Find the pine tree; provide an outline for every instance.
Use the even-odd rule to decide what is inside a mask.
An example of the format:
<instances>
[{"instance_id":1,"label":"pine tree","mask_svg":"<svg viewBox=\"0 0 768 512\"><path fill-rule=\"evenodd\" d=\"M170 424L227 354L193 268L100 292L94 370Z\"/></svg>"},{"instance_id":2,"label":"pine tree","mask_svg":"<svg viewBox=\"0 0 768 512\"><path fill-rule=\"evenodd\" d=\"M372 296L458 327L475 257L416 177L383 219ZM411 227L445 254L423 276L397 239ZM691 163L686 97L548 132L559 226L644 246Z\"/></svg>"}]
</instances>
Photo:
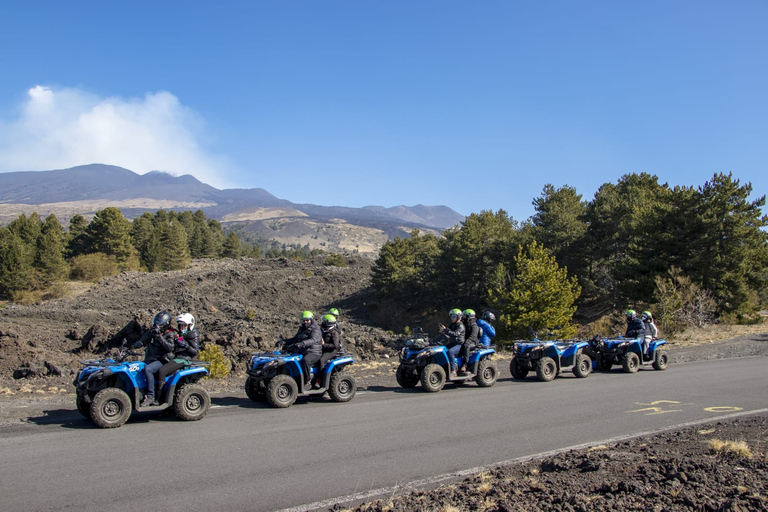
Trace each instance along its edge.
<instances>
[{"instance_id":1,"label":"pine tree","mask_svg":"<svg viewBox=\"0 0 768 512\"><path fill-rule=\"evenodd\" d=\"M2 227L0 230L0 296L7 298L11 298L14 292L28 289L31 285L30 281L32 273L30 250L20 237L7 227Z\"/></svg>"},{"instance_id":2,"label":"pine tree","mask_svg":"<svg viewBox=\"0 0 768 512\"><path fill-rule=\"evenodd\" d=\"M578 328L572 324L572 316L576 310L575 303L581 291L575 277L569 279L565 268L560 268L554 258L539 244L535 242L525 247L521 247L515 259L515 274L509 289L497 289L492 293L493 305L501 311L499 325L511 335L520 338L528 338L533 331L542 339L570 338L576 334Z\"/></svg>"},{"instance_id":3,"label":"pine tree","mask_svg":"<svg viewBox=\"0 0 768 512\"><path fill-rule=\"evenodd\" d=\"M189 246L186 237L186 232L180 222L176 220L172 220L157 227L160 229L159 238L158 255L158 266L160 270L180 270L186 267L190 263Z\"/></svg>"},{"instance_id":4,"label":"pine tree","mask_svg":"<svg viewBox=\"0 0 768 512\"><path fill-rule=\"evenodd\" d=\"M51 214L46 218L41 230L41 234L37 241L37 250L34 265L39 272L44 285L49 285L53 282L65 278L69 269L64 257L64 234L60 223L55 215Z\"/></svg>"},{"instance_id":5,"label":"pine tree","mask_svg":"<svg viewBox=\"0 0 768 512\"><path fill-rule=\"evenodd\" d=\"M97 212L89 224L88 229L88 235L92 243L88 252L99 252L116 257L119 267L124 268L131 263L136 256L136 251L131 242L131 223L124 217L119 209L115 207L108 207Z\"/></svg>"},{"instance_id":6,"label":"pine tree","mask_svg":"<svg viewBox=\"0 0 768 512\"><path fill-rule=\"evenodd\" d=\"M133 220L131 226L131 242L138 252L141 263L148 271L152 272L158 268L158 263L159 233L154 224L152 214L146 212Z\"/></svg>"},{"instance_id":7,"label":"pine tree","mask_svg":"<svg viewBox=\"0 0 768 512\"><path fill-rule=\"evenodd\" d=\"M88 237L88 221L81 214L77 214L70 218L69 225L69 230L67 234L67 254L69 258L88 253L87 252L92 243Z\"/></svg>"},{"instance_id":8,"label":"pine tree","mask_svg":"<svg viewBox=\"0 0 768 512\"><path fill-rule=\"evenodd\" d=\"M222 246L222 257L225 258L239 259L242 254L242 246L240 240L235 232L230 232L227 236Z\"/></svg>"}]
</instances>

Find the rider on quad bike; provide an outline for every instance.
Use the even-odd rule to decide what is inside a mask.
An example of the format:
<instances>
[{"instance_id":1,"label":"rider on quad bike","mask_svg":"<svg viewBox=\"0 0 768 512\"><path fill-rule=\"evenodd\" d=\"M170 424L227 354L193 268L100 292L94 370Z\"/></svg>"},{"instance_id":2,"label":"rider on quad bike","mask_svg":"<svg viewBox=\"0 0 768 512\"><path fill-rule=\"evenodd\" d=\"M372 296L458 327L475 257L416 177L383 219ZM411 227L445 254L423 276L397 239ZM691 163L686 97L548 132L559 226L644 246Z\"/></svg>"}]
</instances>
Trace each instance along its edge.
<instances>
[{"instance_id":1,"label":"rider on quad bike","mask_svg":"<svg viewBox=\"0 0 768 512\"><path fill-rule=\"evenodd\" d=\"M169 355L173 355L176 337L175 333L171 325L171 315L166 311L162 311L153 317L153 325L133 346L137 349L145 346L145 363L144 372L147 384L147 393L141 401L140 407L160 405L155 398L155 374L164 364L170 360Z\"/></svg>"},{"instance_id":2,"label":"rider on quad bike","mask_svg":"<svg viewBox=\"0 0 768 512\"><path fill-rule=\"evenodd\" d=\"M284 349L289 352L298 353L303 355L301 362L303 368L304 384L305 389L311 387L311 368L322 358L322 332L320 327L314 319L314 314L310 311L303 311L300 317L300 326L295 336L291 338L283 340Z\"/></svg>"}]
</instances>

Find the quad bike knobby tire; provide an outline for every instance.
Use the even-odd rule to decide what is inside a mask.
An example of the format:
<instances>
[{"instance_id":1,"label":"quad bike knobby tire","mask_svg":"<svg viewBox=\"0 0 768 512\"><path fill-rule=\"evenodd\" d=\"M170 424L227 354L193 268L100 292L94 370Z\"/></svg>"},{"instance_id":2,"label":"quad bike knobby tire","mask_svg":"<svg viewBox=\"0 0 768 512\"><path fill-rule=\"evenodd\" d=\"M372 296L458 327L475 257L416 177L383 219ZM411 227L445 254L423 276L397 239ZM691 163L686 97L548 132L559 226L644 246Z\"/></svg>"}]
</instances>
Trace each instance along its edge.
<instances>
[{"instance_id":1,"label":"quad bike knobby tire","mask_svg":"<svg viewBox=\"0 0 768 512\"><path fill-rule=\"evenodd\" d=\"M427 365L422 372L420 380L423 390L430 392L439 392L443 387L446 381L446 377L445 372L441 366L433 363Z\"/></svg>"},{"instance_id":2,"label":"quad bike knobby tire","mask_svg":"<svg viewBox=\"0 0 768 512\"><path fill-rule=\"evenodd\" d=\"M81 394L79 391L77 394L76 402L77 408L80 414L87 419L91 420L91 406L92 400L90 396L86 393Z\"/></svg>"},{"instance_id":3,"label":"quad bike knobby tire","mask_svg":"<svg viewBox=\"0 0 768 512\"><path fill-rule=\"evenodd\" d=\"M498 377L498 369L497 364L489 359L484 359L478 363L478 369L475 378L475 382L481 387L489 387L494 385Z\"/></svg>"},{"instance_id":4,"label":"quad bike knobby tire","mask_svg":"<svg viewBox=\"0 0 768 512\"><path fill-rule=\"evenodd\" d=\"M128 396L122 389L110 387L99 391L93 398L90 408L90 418L96 425L102 428L116 428L121 426L127 421L131 414L132 410L131 400Z\"/></svg>"},{"instance_id":5,"label":"quad bike knobby tire","mask_svg":"<svg viewBox=\"0 0 768 512\"><path fill-rule=\"evenodd\" d=\"M272 378L267 386L266 393L267 400L270 405L277 408L286 408L291 406L295 401L298 395L298 386L295 380L287 374L280 374Z\"/></svg>"},{"instance_id":6,"label":"quad bike knobby tire","mask_svg":"<svg viewBox=\"0 0 768 512\"><path fill-rule=\"evenodd\" d=\"M211 404L210 396L207 391L202 385L194 383L182 385L175 393L173 408L177 417L186 421L196 421L201 419L206 416Z\"/></svg>"},{"instance_id":7,"label":"quad bike knobby tire","mask_svg":"<svg viewBox=\"0 0 768 512\"><path fill-rule=\"evenodd\" d=\"M591 372L592 368L592 362L589 356L583 353L577 355L573 369L574 375L579 378L584 378L588 376Z\"/></svg>"},{"instance_id":8,"label":"quad bike knobby tire","mask_svg":"<svg viewBox=\"0 0 768 512\"><path fill-rule=\"evenodd\" d=\"M633 352L627 352L624 356L622 362L622 368L625 373L635 373L638 371L640 364L640 360L637 354Z\"/></svg>"},{"instance_id":9,"label":"quad bike knobby tire","mask_svg":"<svg viewBox=\"0 0 768 512\"><path fill-rule=\"evenodd\" d=\"M655 350L655 357L652 366L654 370L658 370L662 371L666 369L669 361L669 357L665 349L660 348Z\"/></svg>"},{"instance_id":10,"label":"quad bike knobby tire","mask_svg":"<svg viewBox=\"0 0 768 512\"><path fill-rule=\"evenodd\" d=\"M415 387L419 382L419 377L413 373L408 371L401 365L397 367L396 375L396 379L398 383L402 388L406 389L410 389Z\"/></svg>"},{"instance_id":11,"label":"quad bike knobby tire","mask_svg":"<svg viewBox=\"0 0 768 512\"><path fill-rule=\"evenodd\" d=\"M264 402L266 399L266 390L261 382L255 382L250 376L246 380L244 388L246 394L251 401L256 402Z\"/></svg>"},{"instance_id":12,"label":"quad bike knobby tire","mask_svg":"<svg viewBox=\"0 0 768 512\"><path fill-rule=\"evenodd\" d=\"M510 372L513 378L518 380L525 379L529 371L526 365L521 364L513 357L510 362Z\"/></svg>"},{"instance_id":13,"label":"quad bike knobby tire","mask_svg":"<svg viewBox=\"0 0 768 512\"><path fill-rule=\"evenodd\" d=\"M330 385L328 392L331 399L336 402L348 402L353 398L356 392L356 381L354 377L350 372L344 371L338 371L333 374L330 381Z\"/></svg>"},{"instance_id":14,"label":"quad bike knobby tire","mask_svg":"<svg viewBox=\"0 0 768 512\"><path fill-rule=\"evenodd\" d=\"M549 357L545 356L540 359L537 364L536 369L536 373L539 380L546 382L550 382L556 377L558 372L557 365L553 359Z\"/></svg>"}]
</instances>

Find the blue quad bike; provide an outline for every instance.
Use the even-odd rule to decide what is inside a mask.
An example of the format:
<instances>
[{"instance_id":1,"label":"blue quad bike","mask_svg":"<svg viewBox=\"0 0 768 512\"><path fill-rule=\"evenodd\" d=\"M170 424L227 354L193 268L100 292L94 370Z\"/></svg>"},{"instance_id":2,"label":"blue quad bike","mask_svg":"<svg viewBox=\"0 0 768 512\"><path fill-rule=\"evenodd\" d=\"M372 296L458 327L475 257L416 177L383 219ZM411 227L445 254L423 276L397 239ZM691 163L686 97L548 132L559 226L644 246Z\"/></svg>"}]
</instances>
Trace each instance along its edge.
<instances>
[{"instance_id":1,"label":"blue quad bike","mask_svg":"<svg viewBox=\"0 0 768 512\"><path fill-rule=\"evenodd\" d=\"M336 357L328 361L322 369L314 365L311 370L313 380L319 376L320 387L316 389L303 389L304 376L301 361L304 355L277 350L272 352L253 353L247 367L248 378L245 383L245 391L250 400L257 402L267 401L274 408L289 408L296 400L298 396L321 396L327 393L334 402L348 402L354 397L357 388L354 376L347 369L355 360L342 350Z\"/></svg>"},{"instance_id":2,"label":"blue quad bike","mask_svg":"<svg viewBox=\"0 0 768 512\"><path fill-rule=\"evenodd\" d=\"M530 371L534 371L540 381L549 382L565 370L571 370L576 377L583 378L587 377L592 371L592 360L585 352L589 347L588 342L558 341L515 342L514 355L510 362L510 371L514 379L524 379Z\"/></svg>"},{"instance_id":3,"label":"blue quad bike","mask_svg":"<svg viewBox=\"0 0 768 512\"><path fill-rule=\"evenodd\" d=\"M138 355L134 352L126 350L125 339L115 359L89 360L82 361L83 367L78 373L73 383L76 388L76 403L78 411L85 417L101 428L116 428L122 426L129 418L132 412L156 412L172 409L178 418L188 421L201 420L207 413L211 403L210 397L206 389L198 382L209 373L207 368L211 363L199 361L192 361L187 366L168 376L163 383L158 383L157 401L161 402L159 406L141 407L140 402L146 393L147 385L144 370L146 364L142 361L126 361L127 357Z\"/></svg>"},{"instance_id":4,"label":"blue quad bike","mask_svg":"<svg viewBox=\"0 0 768 512\"><path fill-rule=\"evenodd\" d=\"M641 366L651 366L655 370L663 371L668 367L669 357L665 348L666 340L652 340L649 345L648 353L644 354L642 350L642 339L621 338L605 339L598 335L589 341L590 347L595 355L596 367L602 371L610 371L613 365L621 365L624 373L636 373Z\"/></svg>"},{"instance_id":5,"label":"blue quad bike","mask_svg":"<svg viewBox=\"0 0 768 512\"><path fill-rule=\"evenodd\" d=\"M468 371L451 379L448 352L448 348L437 341L430 342L428 335L419 328L414 330L414 337L402 342L399 354L399 365L396 372L396 380L401 387L407 389L413 388L420 383L423 390L430 392L439 392L448 380L459 386L473 379L481 387L489 387L494 385L498 377L498 371L497 364L490 358L497 352L492 348L480 347L470 353L466 365ZM456 357L457 366L462 366L464 362L461 357Z\"/></svg>"}]
</instances>

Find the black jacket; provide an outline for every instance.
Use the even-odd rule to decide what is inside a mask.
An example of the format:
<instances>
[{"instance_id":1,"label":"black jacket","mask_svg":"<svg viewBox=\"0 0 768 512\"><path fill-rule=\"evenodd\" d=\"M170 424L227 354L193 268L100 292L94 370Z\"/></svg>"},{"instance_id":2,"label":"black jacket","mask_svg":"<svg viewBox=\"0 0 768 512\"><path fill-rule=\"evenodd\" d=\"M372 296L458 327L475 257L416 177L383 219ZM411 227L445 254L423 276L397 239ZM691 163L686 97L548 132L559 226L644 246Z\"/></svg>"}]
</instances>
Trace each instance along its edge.
<instances>
[{"instance_id":1,"label":"black jacket","mask_svg":"<svg viewBox=\"0 0 768 512\"><path fill-rule=\"evenodd\" d=\"M466 321L467 323L465 327L466 331L466 337L464 343L467 347L473 347L477 346L479 337L479 333L480 329L476 322L476 318L468 318Z\"/></svg>"},{"instance_id":2,"label":"black jacket","mask_svg":"<svg viewBox=\"0 0 768 512\"><path fill-rule=\"evenodd\" d=\"M462 322L458 321L459 322L452 322L442 333L446 338L445 345L449 347L463 344L465 340L465 328Z\"/></svg>"},{"instance_id":3,"label":"black jacket","mask_svg":"<svg viewBox=\"0 0 768 512\"><path fill-rule=\"evenodd\" d=\"M189 361L196 357L199 352L199 332L197 329L193 329L182 336L182 338L187 347L181 347L178 343L178 338L177 340L174 351L176 358L181 358Z\"/></svg>"},{"instance_id":4,"label":"black jacket","mask_svg":"<svg viewBox=\"0 0 768 512\"><path fill-rule=\"evenodd\" d=\"M151 329L143 334L139 341L145 348L145 363L147 364L158 361L168 362L163 360L168 358L168 356L172 356L176 335L174 329L169 329L161 333L155 330Z\"/></svg>"},{"instance_id":5,"label":"black jacket","mask_svg":"<svg viewBox=\"0 0 768 512\"><path fill-rule=\"evenodd\" d=\"M334 352L338 352L341 348L339 331L335 325L328 329L322 329L322 352L327 353Z\"/></svg>"},{"instance_id":6,"label":"black jacket","mask_svg":"<svg viewBox=\"0 0 768 512\"><path fill-rule=\"evenodd\" d=\"M305 354L311 354L322 355L322 334L320 326L313 320L307 328L303 323L294 337L285 340L285 348L290 351Z\"/></svg>"},{"instance_id":7,"label":"black jacket","mask_svg":"<svg viewBox=\"0 0 768 512\"><path fill-rule=\"evenodd\" d=\"M634 338L640 337L644 332L644 327L641 318L635 318L628 322L627 329L625 337Z\"/></svg>"}]
</instances>

